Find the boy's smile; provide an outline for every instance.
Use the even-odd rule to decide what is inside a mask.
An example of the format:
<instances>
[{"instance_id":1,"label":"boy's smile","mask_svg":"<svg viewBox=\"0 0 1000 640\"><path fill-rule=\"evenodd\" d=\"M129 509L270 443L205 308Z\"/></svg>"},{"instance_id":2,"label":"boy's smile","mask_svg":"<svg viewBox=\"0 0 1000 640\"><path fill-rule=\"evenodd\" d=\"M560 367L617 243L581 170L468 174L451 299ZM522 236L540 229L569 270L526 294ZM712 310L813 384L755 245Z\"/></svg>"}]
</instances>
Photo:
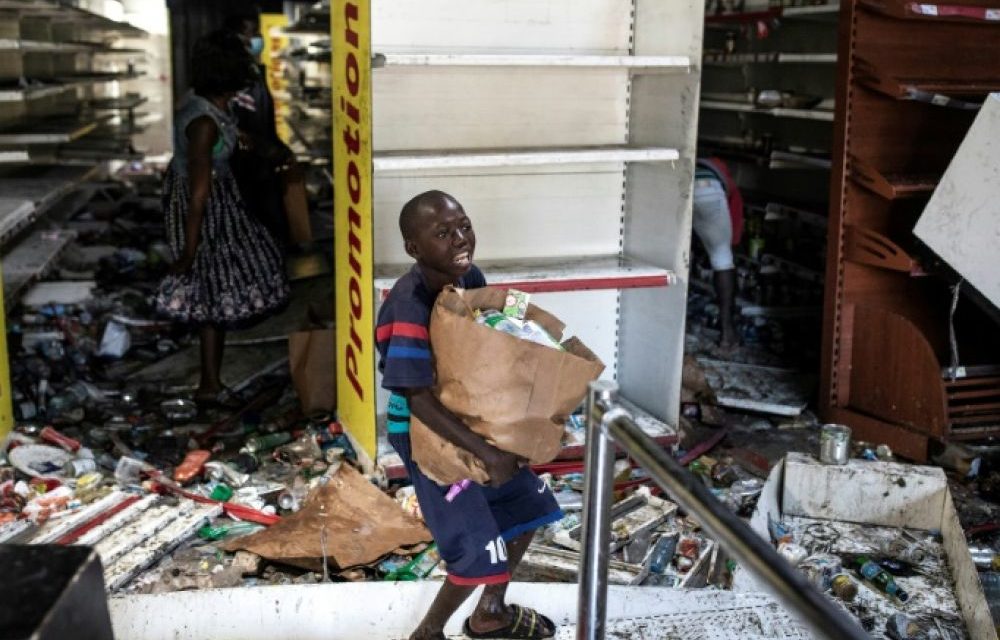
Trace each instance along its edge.
<instances>
[{"instance_id":1,"label":"boy's smile","mask_svg":"<svg viewBox=\"0 0 1000 640\"><path fill-rule=\"evenodd\" d=\"M461 205L450 197L443 197L432 203L427 203L422 206L411 236L405 242L406 251L421 267L425 276L433 285L442 287L455 282L469 270L472 264L476 242L472 224Z\"/></svg>"}]
</instances>

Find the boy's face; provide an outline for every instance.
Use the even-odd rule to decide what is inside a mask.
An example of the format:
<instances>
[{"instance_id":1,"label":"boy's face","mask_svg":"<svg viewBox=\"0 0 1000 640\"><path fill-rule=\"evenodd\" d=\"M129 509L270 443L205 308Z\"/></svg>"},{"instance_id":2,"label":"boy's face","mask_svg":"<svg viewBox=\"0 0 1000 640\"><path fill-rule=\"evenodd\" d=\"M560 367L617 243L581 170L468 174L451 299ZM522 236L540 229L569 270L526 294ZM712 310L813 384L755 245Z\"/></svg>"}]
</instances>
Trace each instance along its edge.
<instances>
[{"instance_id":1,"label":"boy's face","mask_svg":"<svg viewBox=\"0 0 1000 640\"><path fill-rule=\"evenodd\" d=\"M469 270L472 264L476 241L471 222L461 205L453 200L444 200L423 208L417 222L416 229L404 244L407 253L417 261L425 270L429 270L451 281L457 280Z\"/></svg>"}]
</instances>

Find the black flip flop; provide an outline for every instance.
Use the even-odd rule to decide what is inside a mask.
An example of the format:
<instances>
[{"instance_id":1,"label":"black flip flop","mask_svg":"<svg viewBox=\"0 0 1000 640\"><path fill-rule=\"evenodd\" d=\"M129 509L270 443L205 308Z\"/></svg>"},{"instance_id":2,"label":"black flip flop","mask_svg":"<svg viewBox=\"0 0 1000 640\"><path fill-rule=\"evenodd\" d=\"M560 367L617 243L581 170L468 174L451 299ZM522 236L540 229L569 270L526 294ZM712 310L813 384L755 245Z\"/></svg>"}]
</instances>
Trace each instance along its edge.
<instances>
[{"instance_id":1,"label":"black flip flop","mask_svg":"<svg viewBox=\"0 0 1000 640\"><path fill-rule=\"evenodd\" d=\"M486 632L476 632L471 628L470 619L466 619L463 626L463 632L467 637L477 639L492 639L543 640L554 636L556 627L553 621L547 617L530 608L517 605L511 605L514 614L511 622L506 626Z\"/></svg>"}]
</instances>

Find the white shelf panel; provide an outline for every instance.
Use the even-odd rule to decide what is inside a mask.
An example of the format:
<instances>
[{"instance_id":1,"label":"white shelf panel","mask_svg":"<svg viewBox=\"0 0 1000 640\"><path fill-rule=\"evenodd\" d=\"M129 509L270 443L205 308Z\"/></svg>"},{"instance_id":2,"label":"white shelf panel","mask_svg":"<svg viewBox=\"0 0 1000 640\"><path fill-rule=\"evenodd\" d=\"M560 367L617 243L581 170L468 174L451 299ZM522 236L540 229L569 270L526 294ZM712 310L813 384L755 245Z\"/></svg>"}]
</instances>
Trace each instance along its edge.
<instances>
[{"instance_id":1,"label":"white shelf panel","mask_svg":"<svg viewBox=\"0 0 1000 640\"><path fill-rule=\"evenodd\" d=\"M778 107L772 108L758 108L753 105L745 103L714 101L703 101L699 104L703 109L723 111L742 112L781 117L833 122L834 112L829 110L817 109L798 109Z\"/></svg>"},{"instance_id":2,"label":"white shelf panel","mask_svg":"<svg viewBox=\"0 0 1000 640\"><path fill-rule=\"evenodd\" d=\"M690 59L686 56L631 56L609 55L517 54L433 54L403 53L378 53L372 64L377 67L436 66L511 67L581 67L614 68L687 71L690 66Z\"/></svg>"},{"instance_id":3,"label":"white shelf panel","mask_svg":"<svg viewBox=\"0 0 1000 640\"><path fill-rule=\"evenodd\" d=\"M547 293L591 290L660 287L676 284L677 278L673 271L613 256L597 256L572 259L543 259L476 262L477 266L483 271L489 284L510 287L533 293ZM378 265L375 269L375 286L378 297L388 293L397 278L409 269L410 265Z\"/></svg>"},{"instance_id":4,"label":"white shelf panel","mask_svg":"<svg viewBox=\"0 0 1000 640\"><path fill-rule=\"evenodd\" d=\"M512 67L453 67L429 66L420 68L391 67L379 70L371 75L374 99L373 123L377 148L386 150L552 148L625 144L628 139L629 104L627 99L630 83L629 74L613 68L582 69L563 67L522 68ZM659 74L647 78L668 79L686 78L687 74ZM419 96L436 96L433 101Z\"/></svg>"},{"instance_id":5,"label":"white shelf panel","mask_svg":"<svg viewBox=\"0 0 1000 640\"><path fill-rule=\"evenodd\" d=\"M376 152L373 162L375 172L396 171L409 171L425 169L447 169L575 164L586 164L616 162L662 162L678 160L680 155L676 149L666 148L644 148L608 147L604 148L568 148L562 149L499 151L491 152L482 151L428 152L424 153L402 152Z\"/></svg>"},{"instance_id":6,"label":"white shelf panel","mask_svg":"<svg viewBox=\"0 0 1000 640\"><path fill-rule=\"evenodd\" d=\"M457 199L471 218L478 238L476 257L478 261L528 258L571 258L582 255L611 255L620 253L623 172L620 164L611 164L471 169L443 171L380 173L375 178L374 260L376 264L408 263L411 259L404 253L398 226L398 217L403 204L416 194L432 189L446 191ZM656 173L668 174L672 171L663 165L643 165L662 168Z\"/></svg>"}]
</instances>

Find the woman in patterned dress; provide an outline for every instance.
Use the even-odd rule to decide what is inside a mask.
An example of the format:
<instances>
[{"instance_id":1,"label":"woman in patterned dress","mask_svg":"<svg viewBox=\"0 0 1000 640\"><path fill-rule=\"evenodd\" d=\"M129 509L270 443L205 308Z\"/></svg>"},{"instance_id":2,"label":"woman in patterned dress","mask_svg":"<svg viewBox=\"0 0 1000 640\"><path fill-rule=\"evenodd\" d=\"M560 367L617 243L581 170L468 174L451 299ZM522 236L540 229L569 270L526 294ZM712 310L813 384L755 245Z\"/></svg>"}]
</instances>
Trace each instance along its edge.
<instances>
[{"instance_id":1,"label":"woman in patterned dress","mask_svg":"<svg viewBox=\"0 0 1000 640\"><path fill-rule=\"evenodd\" d=\"M185 99L174 118L174 154L166 174L163 194L167 237L175 260L157 295L157 306L166 316L199 326L201 377L194 399L202 405L233 404L220 376L226 329L247 326L285 306L290 293L280 249L261 223L249 215L230 168L230 158L240 139L229 105L234 95L253 81L253 62L239 38L219 30L198 40L192 56L192 93Z\"/></svg>"}]
</instances>

